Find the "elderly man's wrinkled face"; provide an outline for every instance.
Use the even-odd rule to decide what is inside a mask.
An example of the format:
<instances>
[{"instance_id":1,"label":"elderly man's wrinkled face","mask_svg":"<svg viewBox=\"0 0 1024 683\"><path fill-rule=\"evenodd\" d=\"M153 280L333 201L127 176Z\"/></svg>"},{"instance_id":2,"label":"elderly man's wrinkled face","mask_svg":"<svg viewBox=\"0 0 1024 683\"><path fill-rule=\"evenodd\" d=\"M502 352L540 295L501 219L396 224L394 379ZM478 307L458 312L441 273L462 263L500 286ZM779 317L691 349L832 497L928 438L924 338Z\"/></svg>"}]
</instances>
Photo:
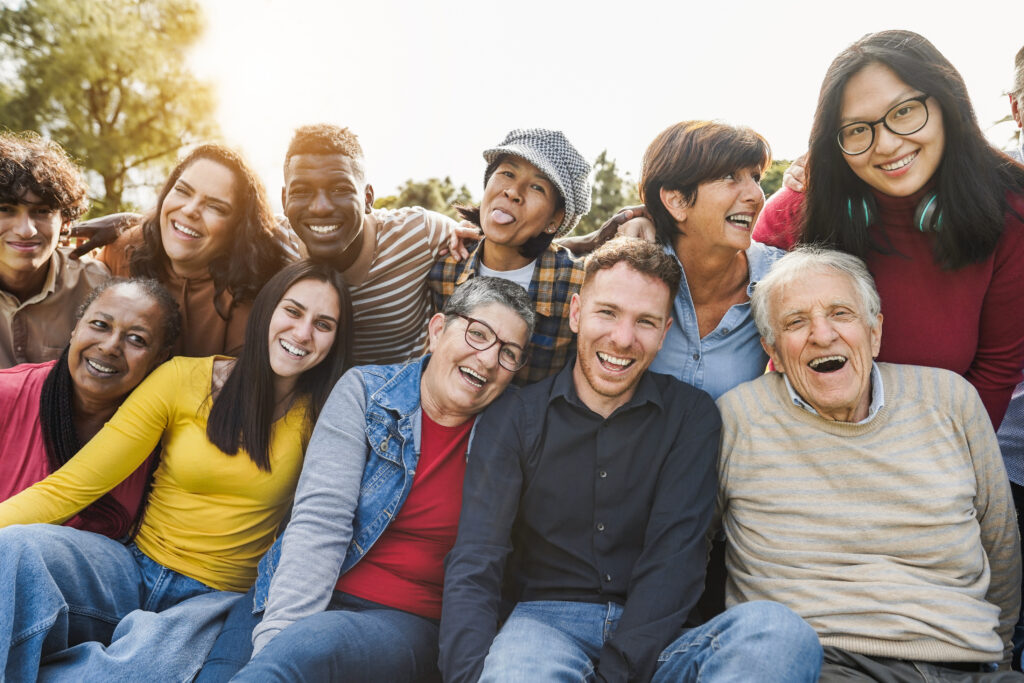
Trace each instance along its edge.
<instances>
[{"instance_id":1,"label":"elderly man's wrinkled face","mask_svg":"<svg viewBox=\"0 0 1024 683\"><path fill-rule=\"evenodd\" d=\"M880 349L882 315L875 320L870 319L849 276L835 271L810 272L777 289L770 304L775 342L771 347L762 341L777 370L786 374L797 393L827 420L857 422L867 417L871 401L870 390L872 360Z\"/></svg>"}]
</instances>

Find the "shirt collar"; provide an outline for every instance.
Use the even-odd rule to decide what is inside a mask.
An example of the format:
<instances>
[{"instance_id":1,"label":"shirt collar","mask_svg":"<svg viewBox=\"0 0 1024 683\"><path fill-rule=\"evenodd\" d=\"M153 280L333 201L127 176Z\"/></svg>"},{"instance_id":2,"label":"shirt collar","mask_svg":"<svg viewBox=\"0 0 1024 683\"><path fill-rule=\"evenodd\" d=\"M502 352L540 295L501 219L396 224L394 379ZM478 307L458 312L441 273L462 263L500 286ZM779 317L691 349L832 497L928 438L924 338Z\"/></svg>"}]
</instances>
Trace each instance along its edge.
<instances>
[{"instance_id":1,"label":"shirt collar","mask_svg":"<svg viewBox=\"0 0 1024 683\"><path fill-rule=\"evenodd\" d=\"M872 362L871 375L871 401L867 417L854 424L865 424L871 422L884 405L884 388L881 374L877 363ZM815 409L798 395L787 376L782 373L791 401L796 405L815 415L819 414Z\"/></svg>"},{"instance_id":2,"label":"shirt collar","mask_svg":"<svg viewBox=\"0 0 1024 683\"><path fill-rule=\"evenodd\" d=\"M754 240L745 251L747 259L749 281L747 287L747 293L748 297L752 296L757 281L765 276L780 256L773 256L774 249ZM672 245L663 245L664 252L676 260L682 270L682 264ZM685 270L682 277L685 283Z\"/></svg>"},{"instance_id":3,"label":"shirt collar","mask_svg":"<svg viewBox=\"0 0 1024 683\"><path fill-rule=\"evenodd\" d=\"M557 398L561 398L575 406L591 410L579 397L574 385L573 372L577 358L573 357L555 377L548 400L549 405ZM661 411L664 407L663 398L651 375L650 371L645 371L640 380L632 397L623 405L614 411L612 416L630 408L643 405L649 402L655 404Z\"/></svg>"}]
</instances>

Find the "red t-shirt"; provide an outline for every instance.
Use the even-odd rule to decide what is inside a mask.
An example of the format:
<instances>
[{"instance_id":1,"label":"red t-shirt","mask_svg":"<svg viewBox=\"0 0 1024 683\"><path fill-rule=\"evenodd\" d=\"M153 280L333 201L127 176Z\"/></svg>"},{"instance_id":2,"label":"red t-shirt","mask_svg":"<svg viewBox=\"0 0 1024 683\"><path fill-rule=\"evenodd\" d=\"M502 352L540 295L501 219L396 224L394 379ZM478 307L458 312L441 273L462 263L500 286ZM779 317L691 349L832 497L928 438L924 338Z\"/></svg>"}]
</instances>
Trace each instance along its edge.
<instances>
[{"instance_id":1,"label":"red t-shirt","mask_svg":"<svg viewBox=\"0 0 1024 683\"><path fill-rule=\"evenodd\" d=\"M43 479L51 474L40 421L40 399L43 383L57 361L35 364L23 364L0 370L0 501L5 500ZM111 495L124 509L116 514L89 514L72 518L66 525L119 539L127 534L140 506L148 477L149 462L148 458L136 471L112 490Z\"/></svg>"},{"instance_id":2,"label":"red t-shirt","mask_svg":"<svg viewBox=\"0 0 1024 683\"><path fill-rule=\"evenodd\" d=\"M408 497L396 517L364 557L350 570L339 578L335 589L355 596L432 619L440 619L444 576L443 561L456 539L466 464L466 452L473 419L454 427L440 426L422 411L421 453Z\"/></svg>"},{"instance_id":3,"label":"red t-shirt","mask_svg":"<svg viewBox=\"0 0 1024 683\"><path fill-rule=\"evenodd\" d=\"M978 391L996 429L1001 422L1024 363L1024 224L1018 216L1024 216L1024 194L1009 195L1004 231L993 253L981 262L948 272L937 265L932 253L933 235L918 231L913 224L914 211L927 189L901 199L874 192L880 215L870 229L873 240L894 248L892 253L869 252L866 261L882 301L883 331L879 361L945 368L963 375ZM754 228L753 239L788 250L799 236L804 195L784 188L770 199Z\"/></svg>"}]
</instances>

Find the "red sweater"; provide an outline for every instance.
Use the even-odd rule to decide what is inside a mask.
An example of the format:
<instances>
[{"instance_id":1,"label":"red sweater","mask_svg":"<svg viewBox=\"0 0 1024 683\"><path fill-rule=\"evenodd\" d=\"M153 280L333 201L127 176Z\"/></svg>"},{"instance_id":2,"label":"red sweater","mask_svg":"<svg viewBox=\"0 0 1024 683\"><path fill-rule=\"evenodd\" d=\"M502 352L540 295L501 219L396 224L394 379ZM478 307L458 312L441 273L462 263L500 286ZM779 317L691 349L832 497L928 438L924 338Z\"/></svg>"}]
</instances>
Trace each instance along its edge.
<instances>
[{"instance_id":1,"label":"red sweater","mask_svg":"<svg viewBox=\"0 0 1024 683\"><path fill-rule=\"evenodd\" d=\"M51 474L40 419L40 399L43 383L57 361L35 364L23 364L7 369L0 370L0 501L5 500ZM102 534L118 540L128 533L140 506L148 477L149 459L110 492L123 509L104 514L91 506L64 525Z\"/></svg>"},{"instance_id":2,"label":"red sweater","mask_svg":"<svg viewBox=\"0 0 1024 683\"><path fill-rule=\"evenodd\" d=\"M473 419L454 427L439 426L422 411L421 452L410 491L398 514L363 559L339 578L335 589L355 596L432 619L440 619L444 558L453 546L457 533L466 463L466 452Z\"/></svg>"},{"instance_id":3,"label":"red sweater","mask_svg":"<svg viewBox=\"0 0 1024 683\"><path fill-rule=\"evenodd\" d=\"M962 375L977 389L994 425L998 428L1024 365L1024 224L1011 210L1007 212L1004 232L993 253L983 261L952 271L941 270L932 257L932 235L918 231L912 224L914 211L923 191L901 199L875 192L880 217L871 228L877 243L886 244L886 235L895 251L887 255L872 250L866 259L882 301L883 333L879 361L946 368ZM786 189L773 196L763 211L754 230L753 239L785 249L791 248L799 235L803 195ZM1024 195L1010 195L1009 206L1024 217Z\"/></svg>"}]
</instances>

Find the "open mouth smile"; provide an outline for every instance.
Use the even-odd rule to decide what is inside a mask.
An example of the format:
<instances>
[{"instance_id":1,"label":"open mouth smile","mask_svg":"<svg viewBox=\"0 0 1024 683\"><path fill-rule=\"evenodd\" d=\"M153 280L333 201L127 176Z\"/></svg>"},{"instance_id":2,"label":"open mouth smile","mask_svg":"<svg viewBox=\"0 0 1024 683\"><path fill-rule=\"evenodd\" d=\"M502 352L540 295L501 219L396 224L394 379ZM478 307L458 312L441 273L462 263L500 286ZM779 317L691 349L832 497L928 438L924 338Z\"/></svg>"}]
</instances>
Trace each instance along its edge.
<instances>
[{"instance_id":1,"label":"open mouth smile","mask_svg":"<svg viewBox=\"0 0 1024 683\"><path fill-rule=\"evenodd\" d=\"M814 371L820 373L830 373L835 372L843 368L849 359L842 355L832 355L813 359L808 363L808 367Z\"/></svg>"},{"instance_id":2,"label":"open mouth smile","mask_svg":"<svg viewBox=\"0 0 1024 683\"><path fill-rule=\"evenodd\" d=\"M753 215L742 213L732 214L726 217L726 221L734 225L734 226L749 230L753 222Z\"/></svg>"},{"instance_id":3,"label":"open mouth smile","mask_svg":"<svg viewBox=\"0 0 1024 683\"><path fill-rule=\"evenodd\" d=\"M631 359L614 356L605 352L597 352L597 356L602 368L610 372L623 372L635 362L635 359Z\"/></svg>"},{"instance_id":4,"label":"open mouth smile","mask_svg":"<svg viewBox=\"0 0 1024 683\"><path fill-rule=\"evenodd\" d=\"M877 165L881 170L889 172L897 171L911 164L915 160L919 153L919 151L915 151L896 160L888 163Z\"/></svg>"},{"instance_id":5,"label":"open mouth smile","mask_svg":"<svg viewBox=\"0 0 1024 683\"><path fill-rule=\"evenodd\" d=\"M340 230L341 224L317 225L306 223L305 226L312 232L319 235L327 235Z\"/></svg>"},{"instance_id":6,"label":"open mouth smile","mask_svg":"<svg viewBox=\"0 0 1024 683\"><path fill-rule=\"evenodd\" d=\"M190 239L196 239L202 237L202 234L182 224L172 220L171 223L172 227L176 232L181 234Z\"/></svg>"},{"instance_id":7,"label":"open mouth smile","mask_svg":"<svg viewBox=\"0 0 1024 683\"><path fill-rule=\"evenodd\" d=\"M283 339L279 340L279 345L291 356L295 358L302 358L308 355L309 351L303 349Z\"/></svg>"},{"instance_id":8,"label":"open mouth smile","mask_svg":"<svg viewBox=\"0 0 1024 683\"><path fill-rule=\"evenodd\" d=\"M85 359L87 368L93 376L108 377L116 374L120 371L118 369L109 365L90 359Z\"/></svg>"},{"instance_id":9,"label":"open mouth smile","mask_svg":"<svg viewBox=\"0 0 1024 683\"><path fill-rule=\"evenodd\" d=\"M459 370L463 377L470 384L478 388L482 388L487 382L487 378L475 371L465 366L459 366Z\"/></svg>"}]
</instances>

